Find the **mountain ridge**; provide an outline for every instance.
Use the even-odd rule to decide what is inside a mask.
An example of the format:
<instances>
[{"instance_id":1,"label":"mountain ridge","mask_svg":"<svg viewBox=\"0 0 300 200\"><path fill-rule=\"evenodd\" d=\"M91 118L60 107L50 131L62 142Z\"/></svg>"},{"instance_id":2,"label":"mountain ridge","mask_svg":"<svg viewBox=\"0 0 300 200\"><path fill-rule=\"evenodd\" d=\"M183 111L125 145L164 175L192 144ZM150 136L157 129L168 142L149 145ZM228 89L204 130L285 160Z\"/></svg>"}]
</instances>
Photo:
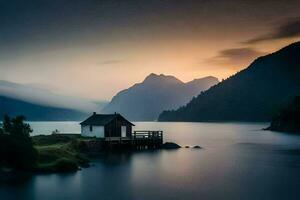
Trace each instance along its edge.
<instances>
[{"instance_id":1,"label":"mountain ridge","mask_svg":"<svg viewBox=\"0 0 300 200\"><path fill-rule=\"evenodd\" d=\"M78 120L82 120L89 114L75 110L64 108L55 107L40 105L13 98L0 95L0 115L3 116L4 114L8 114L8 115L13 117L18 115L22 115L26 117L26 120L33 121L65 121Z\"/></svg>"},{"instance_id":2,"label":"mountain ridge","mask_svg":"<svg viewBox=\"0 0 300 200\"><path fill-rule=\"evenodd\" d=\"M35 87L29 85L12 82L4 80L0 80L0 95L24 101L30 103L43 106L50 107L57 107L75 110L78 110L82 112L92 112L97 109L101 109L101 106L105 104L105 102L97 103L91 100L78 97L69 96L57 94L48 89Z\"/></svg>"},{"instance_id":3,"label":"mountain ridge","mask_svg":"<svg viewBox=\"0 0 300 200\"><path fill-rule=\"evenodd\" d=\"M235 74L196 97L186 105L176 110L171 110L162 112L159 117L159 121L269 121L288 100L299 94L300 90L300 42L296 42L268 55L259 57L252 62L249 67Z\"/></svg>"},{"instance_id":4,"label":"mountain ridge","mask_svg":"<svg viewBox=\"0 0 300 200\"><path fill-rule=\"evenodd\" d=\"M18 115L23 115L29 120L41 121L50 120L78 120L90 113L96 110L100 110L104 102L95 102L91 100L74 97L66 96L53 93L47 89L35 87L29 85L17 83L12 82L4 80L0 80L0 115L8 114L13 116Z\"/></svg>"}]
</instances>

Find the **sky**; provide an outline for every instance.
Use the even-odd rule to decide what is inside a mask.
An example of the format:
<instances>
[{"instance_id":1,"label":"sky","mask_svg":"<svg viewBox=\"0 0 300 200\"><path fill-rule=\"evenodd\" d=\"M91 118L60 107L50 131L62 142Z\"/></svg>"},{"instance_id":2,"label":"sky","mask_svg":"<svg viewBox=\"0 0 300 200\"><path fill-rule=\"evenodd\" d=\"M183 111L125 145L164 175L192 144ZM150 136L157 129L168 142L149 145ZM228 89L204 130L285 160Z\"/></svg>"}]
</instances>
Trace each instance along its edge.
<instances>
[{"instance_id":1,"label":"sky","mask_svg":"<svg viewBox=\"0 0 300 200\"><path fill-rule=\"evenodd\" d=\"M188 81L210 75L215 76L221 80L247 67L255 58L275 51L293 42L300 40L300 0L294 0L149 0L25 0L0 0L0 80L4 80L44 88L58 94L98 100L110 100L117 92L143 80L148 74L152 73L173 75L183 81Z\"/></svg>"}]
</instances>

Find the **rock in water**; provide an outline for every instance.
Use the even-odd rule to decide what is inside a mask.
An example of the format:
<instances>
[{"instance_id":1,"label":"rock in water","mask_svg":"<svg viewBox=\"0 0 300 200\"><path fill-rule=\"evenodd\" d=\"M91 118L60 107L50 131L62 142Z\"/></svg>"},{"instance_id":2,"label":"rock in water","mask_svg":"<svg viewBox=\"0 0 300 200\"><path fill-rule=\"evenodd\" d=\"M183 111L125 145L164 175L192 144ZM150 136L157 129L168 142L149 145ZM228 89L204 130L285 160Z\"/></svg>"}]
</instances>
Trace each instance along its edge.
<instances>
[{"instance_id":1,"label":"rock in water","mask_svg":"<svg viewBox=\"0 0 300 200\"><path fill-rule=\"evenodd\" d=\"M203 148L198 145L197 145L192 148L197 149L201 149Z\"/></svg>"},{"instance_id":2,"label":"rock in water","mask_svg":"<svg viewBox=\"0 0 300 200\"><path fill-rule=\"evenodd\" d=\"M177 149L182 147L178 145L178 144L170 142L167 142L162 145L162 149Z\"/></svg>"}]
</instances>

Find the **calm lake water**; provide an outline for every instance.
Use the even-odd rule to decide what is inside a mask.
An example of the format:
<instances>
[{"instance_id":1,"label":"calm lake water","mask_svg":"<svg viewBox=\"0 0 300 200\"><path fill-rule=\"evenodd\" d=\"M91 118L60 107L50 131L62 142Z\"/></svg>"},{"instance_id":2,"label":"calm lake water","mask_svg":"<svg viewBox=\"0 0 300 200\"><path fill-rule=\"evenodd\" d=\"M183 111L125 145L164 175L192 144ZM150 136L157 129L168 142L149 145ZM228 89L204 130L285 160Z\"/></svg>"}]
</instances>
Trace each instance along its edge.
<instances>
[{"instance_id":1,"label":"calm lake water","mask_svg":"<svg viewBox=\"0 0 300 200\"><path fill-rule=\"evenodd\" d=\"M141 130L164 130L164 141L172 141L184 146L202 145L203 150L188 148L168 151L164 150L153 152L146 151L130 154L111 154L94 161L92 167L70 174L64 174L36 175L22 182L11 185L0 185L0 199L37 199L41 200L56 199L123 199L127 200L174 199L252 199L290 199L300 199L300 136L260 130L268 125L267 123L174 123L138 122L135 128ZM48 134L57 129L63 132L71 132L80 133L78 122L31 122L35 134Z\"/></svg>"}]
</instances>

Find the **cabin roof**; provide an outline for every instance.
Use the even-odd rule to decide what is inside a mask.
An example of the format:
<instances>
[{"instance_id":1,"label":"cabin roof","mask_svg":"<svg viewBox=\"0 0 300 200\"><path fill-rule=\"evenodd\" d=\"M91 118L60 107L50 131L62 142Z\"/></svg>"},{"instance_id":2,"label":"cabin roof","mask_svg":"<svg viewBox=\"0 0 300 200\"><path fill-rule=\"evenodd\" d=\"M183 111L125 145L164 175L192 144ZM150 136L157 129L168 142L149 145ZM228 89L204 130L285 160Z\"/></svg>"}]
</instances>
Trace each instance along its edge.
<instances>
[{"instance_id":1,"label":"cabin roof","mask_svg":"<svg viewBox=\"0 0 300 200\"><path fill-rule=\"evenodd\" d=\"M79 124L82 125L97 125L102 126L106 125L112 121L113 120L117 118L118 118L125 121L131 125L134 126L136 126L133 124L122 116L123 115L117 114L94 114Z\"/></svg>"}]
</instances>

